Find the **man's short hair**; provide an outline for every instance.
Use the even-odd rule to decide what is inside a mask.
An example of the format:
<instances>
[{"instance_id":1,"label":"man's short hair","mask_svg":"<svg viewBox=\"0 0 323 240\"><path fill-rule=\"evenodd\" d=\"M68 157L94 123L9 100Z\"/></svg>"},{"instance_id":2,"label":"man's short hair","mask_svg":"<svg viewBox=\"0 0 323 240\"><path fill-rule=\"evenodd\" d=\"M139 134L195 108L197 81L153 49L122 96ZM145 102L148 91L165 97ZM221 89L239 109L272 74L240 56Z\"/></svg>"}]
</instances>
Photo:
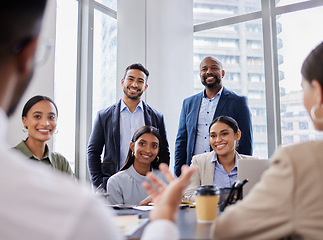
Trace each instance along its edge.
<instances>
[{"instance_id":1,"label":"man's short hair","mask_svg":"<svg viewBox=\"0 0 323 240\"><path fill-rule=\"evenodd\" d=\"M7 0L3 1L0 1L0 30L1 34L0 43L0 61L13 53L17 53L35 37L39 34L41 27L42 18L45 10L47 0Z\"/></svg>"},{"instance_id":2,"label":"man's short hair","mask_svg":"<svg viewBox=\"0 0 323 240\"><path fill-rule=\"evenodd\" d=\"M146 82L147 84L149 73L149 72L142 64L138 63L135 63L130 65L126 68L124 76L124 80L125 79L127 72L132 69L136 69L142 71L146 76Z\"/></svg>"}]
</instances>

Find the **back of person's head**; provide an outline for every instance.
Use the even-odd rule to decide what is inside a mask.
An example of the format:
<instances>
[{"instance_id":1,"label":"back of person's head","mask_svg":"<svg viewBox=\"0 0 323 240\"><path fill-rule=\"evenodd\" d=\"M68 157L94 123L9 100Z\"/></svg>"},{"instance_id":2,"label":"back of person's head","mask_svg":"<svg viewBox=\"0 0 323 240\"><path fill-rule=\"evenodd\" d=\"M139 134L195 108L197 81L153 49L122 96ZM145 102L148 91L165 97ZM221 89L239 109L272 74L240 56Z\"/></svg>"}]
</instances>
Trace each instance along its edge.
<instances>
[{"instance_id":1,"label":"back of person's head","mask_svg":"<svg viewBox=\"0 0 323 240\"><path fill-rule=\"evenodd\" d=\"M41 24L43 15L46 5L47 0L5 0L0 2L0 29L1 33L0 44L0 62L4 60L5 58L11 54L16 54L20 52L22 48L31 41L34 37L38 36L41 28Z\"/></svg>"},{"instance_id":2,"label":"back of person's head","mask_svg":"<svg viewBox=\"0 0 323 240\"><path fill-rule=\"evenodd\" d=\"M142 135L146 133L150 133L153 134L158 140L160 144L161 138L159 131L155 128L156 127L146 125L141 127L135 132L131 141L133 143L135 143ZM125 164L124 165L120 170L121 171L128 169L133 163L135 158L133 153L132 152L132 151L129 147L129 149ZM156 157L151 163L152 168L157 169L158 169L159 163L158 159Z\"/></svg>"},{"instance_id":3,"label":"back of person's head","mask_svg":"<svg viewBox=\"0 0 323 240\"><path fill-rule=\"evenodd\" d=\"M149 73L149 72L142 64L138 63L135 63L130 65L126 68L124 76L124 80L125 79L127 72L132 69L136 69L142 71L146 76L146 82L147 84Z\"/></svg>"},{"instance_id":4,"label":"back of person's head","mask_svg":"<svg viewBox=\"0 0 323 240\"><path fill-rule=\"evenodd\" d=\"M58 117L58 110L56 105L52 99L46 96L36 95L28 100L24 106L22 113L22 117L27 117L27 114L30 109L36 104L39 102L44 100L47 101L51 102L54 106L56 110L56 114Z\"/></svg>"},{"instance_id":5,"label":"back of person's head","mask_svg":"<svg viewBox=\"0 0 323 240\"><path fill-rule=\"evenodd\" d=\"M309 55L305 59L301 69L301 73L304 78L311 83L313 80L317 80L320 84L323 90L323 42L321 42L318 46L311 51Z\"/></svg>"},{"instance_id":6,"label":"back of person's head","mask_svg":"<svg viewBox=\"0 0 323 240\"><path fill-rule=\"evenodd\" d=\"M235 119L231 118L233 117L225 116L220 116L216 118L211 122L209 129L209 133L211 128L216 122L220 122L225 124L229 126L229 127L233 129L234 133L237 133L239 129L238 124Z\"/></svg>"}]
</instances>

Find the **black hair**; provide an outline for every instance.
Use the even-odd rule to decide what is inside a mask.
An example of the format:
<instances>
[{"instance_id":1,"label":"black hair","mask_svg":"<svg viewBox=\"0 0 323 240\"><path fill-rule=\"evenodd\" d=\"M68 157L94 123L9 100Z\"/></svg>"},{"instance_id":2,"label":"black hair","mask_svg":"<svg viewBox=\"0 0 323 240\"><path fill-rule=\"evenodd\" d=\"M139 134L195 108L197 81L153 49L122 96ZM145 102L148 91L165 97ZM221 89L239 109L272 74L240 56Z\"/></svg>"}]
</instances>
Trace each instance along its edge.
<instances>
[{"instance_id":1,"label":"black hair","mask_svg":"<svg viewBox=\"0 0 323 240\"><path fill-rule=\"evenodd\" d=\"M154 135L159 140L159 144L161 140L161 137L158 130L155 127L146 125L146 126L141 127L135 132L131 141L134 143L138 140L139 137L146 133L150 133ZM133 165L135 157L134 154L130 148L129 146L129 149L125 164L124 164L120 170L121 171L128 169L131 165ZM156 158L151 162L151 167L154 169L158 169L159 163L158 157L159 153L158 153Z\"/></svg>"},{"instance_id":2,"label":"black hair","mask_svg":"<svg viewBox=\"0 0 323 240\"><path fill-rule=\"evenodd\" d=\"M308 81L309 81L310 84L313 80L317 80L320 84L323 90L323 42L321 42L318 46L311 51L304 61L301 69L301 73L304 79Z\"/></svg>"},{"instance_id":3,"label":"black hair","mask_svg":"<svg viewBox=\"0 0 323 240\"><path fill-rule=\"evenodd\" d=\"M216 122L226 123L224 124L228 125L231 129L232 128L235 134L238 132L239 128L237 123L236 120L231 117L227 116L220 116L218 117L212 121L209 128L209 133L211 128Z\"/></svg>"},{"instance_id":4,"label":"black hair","mask_svg":"<svg viewBox=\"0 0 323 240\"><path fill-rule=\"evenodd\" d=\"M126 68L124 76L124 80L125 79L127 72L132 69L136 69L142 71L146 76L146 82L147 84L149 73L149 72L142 64L138 63L135 63L130 65Z\"/></svg>"},{"instance_id":5,"label":"black hair","mask_svg":"<svg viewBox=\"0 0 323 240\"><path fill-rule=\"evenodd\" d=\"M46 96L36 95L28 100L24 106L22 113L22 117L27 117L27 114L30 109L37 103L41 101L47 101L51 102L54 106L56 110L57 115L58 117L58 110L56 105L52 99Z\"/></svg>"},{"instance_id":6,"label":"black hair","mask_svg":"<svg viewBox=\"0 0 323 240\"><path fill-rule=\"evenodd\" d=\"M225 124L232 128L235 134L237 133L239 129L238 124L235 119L231 118L233 117L225 116L220 116L216 118L211 122L209 129L209 133L211 129L211 128L216 122L220 122ZM236 141L236 150L240 149L239 148L239 141Z\"/></svg>"},{"instance_id":7,"label":"black hair","mask_svg":"<svg viewBox=\"0 0 323 240\"><path fill-rule=\"evenodd\" d=\"M41 24L47 1L48 0L11 0L7 1L0 1L0 27L1 31L0 46L0 60L4 59L11 54L19 53L34 37L38 36L41 28Z\"/></svg>"}]
</instances>

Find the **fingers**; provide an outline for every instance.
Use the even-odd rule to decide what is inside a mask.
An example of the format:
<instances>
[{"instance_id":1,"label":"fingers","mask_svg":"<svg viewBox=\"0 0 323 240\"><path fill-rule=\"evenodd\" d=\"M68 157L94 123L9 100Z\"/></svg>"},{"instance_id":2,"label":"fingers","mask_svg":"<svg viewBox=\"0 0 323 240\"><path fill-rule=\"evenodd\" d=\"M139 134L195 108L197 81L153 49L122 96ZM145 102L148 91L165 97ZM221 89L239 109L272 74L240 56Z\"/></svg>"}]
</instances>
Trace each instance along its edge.
<instances>
[{"instance_id":1,"label":"fingers","mask_svg":"<svg viewBox=\"0 0 323 240\"><path fill-rule=\"evenodd\" d=\"M179 182L181 182L181 184L185 187L189 184L191 176L197 171L197 168L193 167L190 167L186 165L183 165L181 169L181 173L182 172L179 178Z\"/></svg>"},{"instance_id":2,"label":"fingers","mask_svg":"<svg viewBox=\"0 0 323 240\"><path fill-rule=\"evenodd\" d=\"M154 199L158 194L158 192L152 187L150 183L146 182L143 182L142 185L145 189L151 198Z\"/></svg>"},{"instance_id":3,"label":"fingers","mask_svg":"<svg viewBox=\"0 0 323 240\"><path fill-rule=\"evenodd\" d=\"M156 187L158 191L163 191L165 187L165 185L154 173L150 172L145 176L156 186Z\"/></svg>"},{"instance_id":4,"label":"fingers","mask_svg":"<svg viewBox=\"0 0 323 240\"><path fill-rule=\"evenodd\" d=\"M163 163L162 162L159 166L160 171L164 174L165 177L168 182L169 183L173 181L174 180L174 176L172 174L169 170L169 168L167 164Z\"/></svg>"}]
</instances>

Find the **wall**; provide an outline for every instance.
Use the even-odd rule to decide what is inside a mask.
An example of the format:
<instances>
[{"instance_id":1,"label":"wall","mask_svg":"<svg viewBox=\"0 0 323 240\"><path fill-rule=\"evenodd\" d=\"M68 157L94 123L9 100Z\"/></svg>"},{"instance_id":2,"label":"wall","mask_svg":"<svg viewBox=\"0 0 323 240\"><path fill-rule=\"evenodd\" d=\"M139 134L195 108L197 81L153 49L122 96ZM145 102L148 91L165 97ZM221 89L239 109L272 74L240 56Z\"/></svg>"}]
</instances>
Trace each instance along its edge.
<instances>
[{"instance_id":1,"label":"wall","mask_svg":"<svg viewBox=\"0 0 323 240\"><path fill-rule=\"evenodd\" d=\"M183 99L193 94L193 12L192 1L184 0L134 0L130 1L126 0L118 0L118 63L117 75L120 80L123 76L125 67L130 64L136 62L140 62L145 65L150 72L148 83L149 86L143 99L151 106L164 114L171 154L171 161L173 166L174 147L177 131L180 112ZM119 83L117 93L119 99L122 95L122 91Z\"/></svg>"}]
</instances>

